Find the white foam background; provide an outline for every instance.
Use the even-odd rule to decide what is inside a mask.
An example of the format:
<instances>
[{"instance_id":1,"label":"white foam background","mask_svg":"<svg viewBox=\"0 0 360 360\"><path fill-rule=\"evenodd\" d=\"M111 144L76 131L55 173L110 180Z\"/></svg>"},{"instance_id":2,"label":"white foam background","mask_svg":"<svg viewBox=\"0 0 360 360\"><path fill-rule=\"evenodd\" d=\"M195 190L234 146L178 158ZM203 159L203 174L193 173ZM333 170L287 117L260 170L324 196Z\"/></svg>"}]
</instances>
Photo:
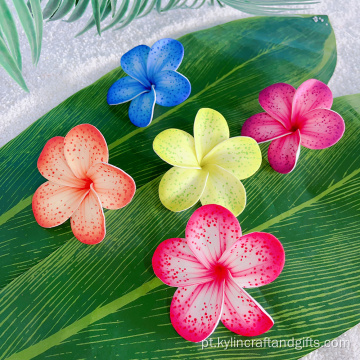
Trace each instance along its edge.
<instances>
[{"instance_id":1,"label":"white foam background","mask_svg":"<svg viewBox=\"0 0 360 360\"><path fill-rule=\"evenodd\" d=\"M71 24L60 21L45 23L41 60L37 67L32 66L30 52L24 32L20 31L23 59L23 73L30 91L26 94L0 67L0 146L12 139L39 118L71 95L95 81L105 74L118 66L121 55L138 44L146 44L150 46L158 39L166 37L176 38L190 32L249 16L229 7L224 8L205 6L197 10L174 10L162 15L153 12L150 16L134 21L131 25L120 31L110 31L103 33L102 37L95 36L93 30L78 38L74 38L75 34L82 29L86 20ZM329 84L335 97L349 94L360 93L360 0L324 0L321 4L313 5L311 10L301 11L303 13L329 15L337 40L338 60L336 70ZM350 340L350 347L339 347L319 348L308 355L302 360L360 360L360 324L341 336L336 340Z\"/></svg>"}]
</instances>

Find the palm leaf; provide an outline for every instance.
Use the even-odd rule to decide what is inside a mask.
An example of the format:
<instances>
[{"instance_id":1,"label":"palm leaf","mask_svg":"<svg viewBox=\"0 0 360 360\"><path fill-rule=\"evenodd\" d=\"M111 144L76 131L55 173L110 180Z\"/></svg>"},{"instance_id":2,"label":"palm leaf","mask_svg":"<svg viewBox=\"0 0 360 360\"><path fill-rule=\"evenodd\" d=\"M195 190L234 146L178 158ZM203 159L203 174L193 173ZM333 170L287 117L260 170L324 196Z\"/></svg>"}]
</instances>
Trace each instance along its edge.
<instances>
[{"instance_id":1,"label":"palm leaf","mask_svg":"<svg viewBox=\"0 0 360 360\"><path fill-rule=\"evenodd\" d=\"M134 128L127 117L127 104L109 108L106 102L106 92L113 82L125 75L121 68L116 69L92 85L74 95L40 119L0 150L1 165L0 238L1 275L0 308L0 359L84 359L185 358L290 360L299 358L315 348L230 348L226 351L216 348L201 349L201 344L188 343L176 334L169 321L169 307L174 289L163 285L153 276L150 259L156 246L166 238L183 236L186 222L195 208L179 213L172 213L162 206L157 195L160 177L169 167L152 150L152 141L159 132L172 126L191 133L196 112L201 107L208 106L221 112L229 122L231 136L239 135L242 123L250 116L261 111L258 101L258 92L270 84L281 81L297 86L310 77L328 82L336 65L336 47L334 34L326 16L323 23L316 23L307 16L294 18L280 17L244 19L181 37L186 55L179 71L192 81L192 93L187 101L174 108L155 107L154 121L146 128ZM264 145L264 161L258 173L245 181L249 202L239 219L244 232L267 231L279 237L284 245L287 257L285 269L277 281L259 289L252 289L251 293L275 319L275 327L266 335L273 339L299 339L310 336L322 343L337 336L359 322L360 286L359 279L360 269L358 260L360 252L358 220L360 171L358 166L360 125L360 94L334 100L334 109L345 118L347 129L341 143L323 151L302 150L299 163L293 173L285 176L275 173L268 164ZM106 211L107 237L100 245L86 246L73 238L68 222L54 229L43 229L36 224L31 209L31 197L38 186L45 181L36 169L36 161L47 139L57 135L64 135L74 126L85 121L92 123L100 129L109 144L110 163L123 169L134 177L138 190L132 203L120 211ZM235 336L220 325L212 337L229 340Z\"/></svg>"},{"instance_id":2,"label":"palm leaf","mask_svg":"<svg viewBox=\"0 0 360 360\"><path fill-rule=\"evenodd\" d=\"M58 8L54 14L50 19L52 21L58 20L63 18L64 17L71 11L75 4L75 0L64 0Z\"/></svg>"},{"instance_id":3,"label":"palm leaf","mask_svg":"<svg viewBox=\"0 0 360 360\"><path fill-rule=\"evenodd\" d=\"M154 9L161 13L180 8L188 8L197 9L207 3L214 6L214 0L134 0L131 8L129 10L130 0L121 0L118 4L117 0L91 0L92 15L84 27L76 36L80 36L94 27L96 27L98 34L115 27L115 30L120 30L136 19L146 16ZM29 0L27 4L22 0L13 0L17 13L30 45L33 63L37 64L40 56L43 26L43 20L57 21L62 20L71 12L67 22L74 22L79 20L84 14L91 1L89 0L47 0L41 15L40 0ZM278 13L285 10L294 5L309 5L319 2L315 0L231 0L221 1L217 0L217 5L222 6L227 5L247 13L260 15ZM21 57L17 31L13 17L7 5L5 0L1 0L0 5L0 25L10 51L11 56L21 71ZM112 17L111 21L106 25L102 25L111 13ZM14 77L14 71L10 74L7 67L2 65L3 61L0 65L4 67L11 77ZM20 79L17 75L15 79ZM16 80L21 86L20 81Z\"/></svg>"},{"instance_id":4,"label":"palm leaf","mask_svg":"<svg viewBox=\"0 0 360 360\"><path fill-rule=\"evenodd\" d=\"M15 61L6 44L3 36L1 32L0 33L0 64L15 81L26 91L28 91L28 89L22 75L17 63Z\"/></svg>"},{"instance_id":5,"label":"palm leaf","mask_svg":"<svg viewBox=\"0 0 360 360\"><path fill-rule=\"evenodd\" d=\"M20 49L19 37L16 28L15 22L10 10L6 2L1 0L0 5L0 28L2 31L5 39L6 39L13 58L16 62L20 72L22 68L22 61Z\"/></svg>"},{"instance_id":6,"label":"palm leaf","mask_svg":"<svg viewBox=\"0 0 360 360\"><path fill-rule=\"evenodd\" d=\"M67 22L74 22L78 20L82 17L85 12L90 0L79 0L79 1L76 5L76 6L71 15L68 19Z\"/></svg>"}]
</instances>

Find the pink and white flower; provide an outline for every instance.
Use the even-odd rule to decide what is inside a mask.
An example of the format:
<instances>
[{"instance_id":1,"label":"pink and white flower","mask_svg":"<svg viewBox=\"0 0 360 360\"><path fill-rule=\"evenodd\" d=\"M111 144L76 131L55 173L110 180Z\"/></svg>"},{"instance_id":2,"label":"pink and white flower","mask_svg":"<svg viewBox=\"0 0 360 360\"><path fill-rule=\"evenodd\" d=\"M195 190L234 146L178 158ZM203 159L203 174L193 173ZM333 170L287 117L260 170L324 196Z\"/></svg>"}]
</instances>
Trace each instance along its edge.
<instances>
[{"instance_id":1,"label":"pink and white flower","mask_svg":"<svg viewBox=\"0 0 360 360\"><path fill-rule=\"evenodd\" d=\"M285 261L284 249L278 239L267 233L255 232L242 236L240 225L236 217L227 209L219 205L204 205L194 212L187 225L184 238L174 238L166 240L159 245L153 256L152 263L155 274L167 285L177 287L170 308L170 317L175 330L185 339L194 342L198 342L207 338L215 329L220 319L227 328L237 334L245 336L255 336L265 333L275 324L270 316L243 288L257 287L268 284L276 279L282 271Z\"/></svg>"},{"instance_id":2,"label":"pink and white flower","mask_svg":"<svg viewBox=\"0 0 360 360\"><path fill-rule=\"evenodd\" d=\"M96 244L103 240L106 232L104 214L102 208L117 209L124 207L132 200L136 189L135 183L131 176L115 166L108 164L108 150L106 142L103 136L97 128L89 124L83 124L75 127L64 137L57 136L47 142L39 157L37 165L40 172L48 181L41 185L36 191L32 200L32 207L35 218L39 225L46 228L58 226L71 218L71 228L76 238L80 241L87 244Z\"/></svg>"},{"instance_id":3,"label":"pink and white flower","mask_svg":"<svg viewBox=\"0 0 360 360\"><path fill-rule=\"evenodd\" d=\"M259 143L272 141L268 149L268 159L272 168L278 172L285 174L290 172L295 168L300 152L300 145L310 149L324 149L330 147L340 140L345 130L345 122L339 114L331 110L333 99L332 93L328 86L320 81L313 79L305 81L297 90L287 83L278 83L270 86L261 91L259 95L259 103L266 112L254 115L246 120L242 128L241 135L252 137Z\"/></svg>"}]
</instances>

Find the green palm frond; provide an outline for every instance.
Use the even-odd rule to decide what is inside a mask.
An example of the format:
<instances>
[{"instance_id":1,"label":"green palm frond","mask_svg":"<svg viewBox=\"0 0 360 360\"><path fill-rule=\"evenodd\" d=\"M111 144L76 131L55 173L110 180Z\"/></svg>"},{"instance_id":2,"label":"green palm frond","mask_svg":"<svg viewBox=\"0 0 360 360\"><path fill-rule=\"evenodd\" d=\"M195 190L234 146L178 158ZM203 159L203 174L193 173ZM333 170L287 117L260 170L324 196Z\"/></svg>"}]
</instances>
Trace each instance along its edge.
<instances>
[{"instance_id":1,"label":"green palm frond","mask_svg":"<svg viewBox=\"0 0 360 360\"><path fill-rule=\"evenodd\" d=\"M292 6L301 5L306 6L317 3L317 0L119 0L27 0L12 0L14 11L10 9L6 1L11 0L0 0L0 64L7 72L24 90L28 91L22 72L22 60L18 32L13 14L16 13L30 45L32 57L32 62L36 65L39 61L41 49L43 26L44 20L51 21L63 20L67 22L75 22L82 18L88 7L92 6L92 15L83 28L76 36L80 36L96 26L98 34L109 29L118 30L123 28L130 24L133 20L144 17L154 10L160 13L175 9L196 9L207 3L212 6L216 5L222 7L227 5L246 13L257 15L276 14L288 9ZM111 14L111 19L106 25L102 24Z\"/></svg>"}]
</instances>

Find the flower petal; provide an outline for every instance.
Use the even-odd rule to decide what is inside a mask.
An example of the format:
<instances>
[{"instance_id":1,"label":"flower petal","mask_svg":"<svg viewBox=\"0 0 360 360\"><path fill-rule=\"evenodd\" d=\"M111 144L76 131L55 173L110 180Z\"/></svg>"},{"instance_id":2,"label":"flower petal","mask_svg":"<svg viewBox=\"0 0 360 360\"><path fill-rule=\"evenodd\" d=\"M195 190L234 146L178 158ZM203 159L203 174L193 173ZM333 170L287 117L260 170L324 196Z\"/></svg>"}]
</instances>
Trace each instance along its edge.
<instances>
[{"instance_id":1,"label":"flower petal","mask_svg":"<svg viewBox=\"0 0 360 360\"><path fill-rule=\"evenodd\" d=\"M137 80L146 87L152 86L148 79L147 72L147 62L150 49L147 45L140 45L135 47L126 53L121 57L121 66L124 71L133 78Z\"/></svg>"},{"instance_id":2,"label":"flower petal","mask_svg":"<svg viewBox=\"0 0 360 360\"><path fill-rule=\"evenodd\" d=\"M291 122L292 102L296 91L295 88L288 84L284 83L278 83L270 86L262 90L259 95L259 102L262 107L270 116L279 121L280 121L285 128L290 129L291 127Z\"/></svg>"},{"instance_id":3,"label":"flower petal","mask_svg":"<svg viewBox=\"0 0 360 360\"><path fill-rule=\"evenodd\" d=\"M158 73L165 70L177 70L182 61L184 54L184 50L183 46L179 41L169 38L165 38L158 41L152 46L148 57L147 64L147 70L148 78L154 83L155 75Z\"/></svg>"},{"instance_id":4,"label":"flower petal","mask_svg":"<svg viewBox=\"0 0 360 360\"><path fill-rule=\"evenodd\" d=\"M140 127L144 127L148 126L151 122L153 117L153 113L156 99L156 95L153 86L150 91L142 94L138 96L132 100L129 109L129 117L132 123L136 126Z\"/></svg>"},{"instance_id":5,"label":"flower petal","mask_svg":"<svg viewBox=\"0 0 360 360\"><path fill-rule=\"evenodd\" d=\"M177 238L174 238L163 241L157 248L152 259L152 266L157 277L166 284L170 286L179 287L202 284L211 281L213 278L212 273L200 263L189 248L185 239Z\"/></svg>"},{"instance_id":6,"label":"flower petal","mask_svg":"<svg viewBox=\"0 0 360 360\"><path fill-rule=\"evenodd\" d=\"M66 136L64 142L64 151L66 160L73 173L80 179L86 179L86 173L92 165L98 162L108 162L108 150L106 142L100 131L95 127L89 124L82 124L73 128Z\"/></svg>"},{"instance_id":7,"label":"flower petal","mask_svg":"<svg viewBox=\"0 0 360 360\"><path fill-rule=\"evenodd\" d=\"M208 174L207 172L197 169L190 169L175 167L166 172L161 181L159 187L159 196L162 203L165 207L172 211L177 212L185 210L196 204L199 200L204 190Z\"/></svg>"},{"instance_id":8,"label":"flower petal","mask_svg":"<svg viewBox=\"0 0 360 360\"><path fill-rule=\"evenodd\" d=\"M223 141L229 138L229 130L228 125L224 117L218 112L212 109L207 108L203 108L198 111L195 119L194 126L194 135L196 152L199 164L205 155L217 145Z\"/></svg>"},{"instance_id":9,"label":"flower petal","mask_svg":"<svg viewBox=\"0 0 360 360\"><path fill-rule=\"evenodd\" d=\"M149 90L138 81L129 76L120 79L113 84L110 88L107 95L107 103L110 105L117 105L131 100L143 93Z\"/></svg>"},{"instance_id":10,"label":"flower petal","mask_svg":"<svg viewBox=\"0 0 360 360\"><path fill-rule=\"evenodd\" d=\"M153 148L156 153L161 159L170 164L174 166L182 167L187 168L200 168L199 164L196 157L194 138L189 134L184 131L176 129L168 129L163 131L155 137L153 144Z\"/></svg>"},{"instance_id":11,"label":"flower petal","mask_svg":"<svg viewBox=\"0 0 360 360\"><path fill-rule=\"evenodd\" d=\"M290 133L281 123L266 113L260 113L252 116L246 120L242 127L241 132L241 136L245 136L250 137L254 139L259 143L270 141Z\"/></svg>"},{"instance_id":12,"label":"flower petal","mask_svg":"<svg viewBox=\"0 0 360 360\"><path fill-rule=\"evenodd\" d=\"M332 105L333 101L332 93L329 87L325 84L318 80L314 79L310 79L301 84L297 90L294 96L293 102L292 117L292 124L295 125L297 124L299 119L308 112L312 110L321 108L326 109L330 109Z\"/></svg>"},{"instance_id":13,"label":"flower petal","mask_svg":"<svg viewBox=\"0 0 360 360\"><path fill-rule=\"evenodd\" d=\"M228 171L240 180L247 178L255 173L260 167L262 160L261 151L258 144L254 139L249 137L240 136L238 137L234 137L222 142L212 149L204 158L201 165L205 166L209 164L215 164L223 168Z\"/></svg>"},{"instance_id":14,"label":"flower petal","mask_svg":"<svg viewBox=\"0 0 360 360\"><path fill-rule=\"evenodd\" d=\"M345 130L345 124L343 118L337 113L331 110L325 109L316 109L309 112L302 117L300 121L301 145L311 149L322 149L330 147L340 140Z\"/></svg>"},{"instance_id":15,"label":"flower petal","mask_svg":"<svg viewBox=\"0 0 360 360\"><path fill-rule=\"evenodd\" d=\"M102 205L97 195L91 186L89 191L87 195L81 203L79 207L71 217L71 227L75 237L80 241L86 244L92 245L100 242L104 239L106 231L105 224L105 219L104 214L102 209Z\"/></svg>"},{"instance_id":16,"label":"flower petal","mask_svg":"<svg viewBox=\"0 0 360 360\"><path fill-rule=\"evenodd\" d=\"M218 324L221 314L223 299L224 282L213 281L203 284L178 288L174 295L170 309L170 317L172 324L177 332L184 338L189 341L196 342L202 341L212 334Z\"/></svg>"},{"instance_id":17,"label":"flower petal","mask_svg":"<svg viewBox=\"0 0 360 360\"><path fill-rule=\"evenodd\" d=\"M212 205L205 205L196 210L189 219L185 232L185 236L190 249L201 263L208 268L215 264L221 258L222 254L236 242L241 236L241 230L240 225L236 217L227 209L219 205L210 204Z\"/></svg>"},{"instance_id":18,"label":"flower petal","mask_svg":"<svg viewBox=\"0 0 360 360\"><path fill-rule=\"evenodd\" d=\"M86 195L89 190L65 186L60 185L50 181L48 181L40 186L35 193L32 200L32 209L36 220L39 225L46 228L49 228L57 226L65 222L76 210Z\"/></svg>"},{"instance_id":19,"label":"flower petal","mask_svg":"<svg viewBox=\"0 0 360 360\"><path fill-rule=\"evenodd\" d=\"M274 322L268 313L245 291L236 285L236 284L231 278L225 282L224 299L224 303L221 318L221 320L225 327L236 334L244 336L258 336L268 331L273 326Z\"/></svg>"},{"instance_id":20,"label":"flower petal","mask_svg":"<svg viewBox=\"0 0 360 360\"><path fill-rule=\"evenodd\" d=\"M237 285L241 287L257 287L265 285L275 280L280 274L283 269L285 262L285 253L282 245L276 237L269 233L255 232L243 236L230 248L224 253L219 261L223 266L227 267Z\"/></svg>"},{"instance_id":21,"label":"flower petal","mask_svg":"<svg viewBox=\"0 0 360 360\"><path fill-rule=\"evenodd\" d=\"M87 173L87 175L93 182L93 188L100 200L103 207L109 209L119 209L127 205L132 199L135 193L136 187L135 183L132 177L122 170L109 164L101 163L97 163L91 167Z\"/></svg>"},{"instance_id":22,"label":"flower petal","mask_svg":"<svg viewBox=\"0 0 360 360\"><path fill-rule=\"evenodd\" d=\"M209 175L205 189L200 199L202 205L213 204L221 205L231 211L236 217L244 210L246 203L246 193L243 185L240 180L230 173L219 166L215 165L208 165L203 169L209 171Z\"/></svg>"},{"instance_id":23,"label":"flower petal","mask_svg":"<svg viewBox=\"0 0 360 360\"><path fill-rule=\"evenodd\" d=\"M277 172L285 174L291 172L295 168L297 160L299 156L300 152L300 134L299 130L289 135L288 135L272 141L268 149L268 158L270 166Z\"/></svg>"},{"instance_id":24,"label":"flower petal","mask_svg":"<svg viewBox=\"0 0 360 360\"><path fill-rule=\"evenodd\" d=\"M156 103L162 106L175 106L181 103L186 100L189 96L191 91L191 86L189 80L184 76L174 71L170 70L166 70L155 74L154 79L156 95Z\"/></svg>"},{"instance_id":25,"label":"flower petal","mask_svg":"<svg viewBox=\"0 0 360 360\"><path fill-rule=\"evenodd\" d=\"M66 160L64 153L64 137L59 137L59 136L51 139L47 142L42 151L39 157L37 164L40 173L47 179L51 181L60 185L82 188L85 186L86 182L83 180L76 178L69 166Z\"/></svg>"}]
</instances>

